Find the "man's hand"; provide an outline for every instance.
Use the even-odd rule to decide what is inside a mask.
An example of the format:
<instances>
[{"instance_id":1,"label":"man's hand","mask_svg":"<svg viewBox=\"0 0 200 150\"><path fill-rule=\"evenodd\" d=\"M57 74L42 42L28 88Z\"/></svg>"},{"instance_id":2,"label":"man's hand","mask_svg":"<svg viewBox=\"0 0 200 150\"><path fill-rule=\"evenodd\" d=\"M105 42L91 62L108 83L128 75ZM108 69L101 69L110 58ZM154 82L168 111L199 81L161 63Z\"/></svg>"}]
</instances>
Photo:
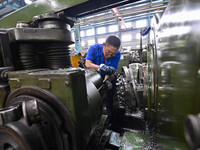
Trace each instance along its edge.
<instances>
[{"instance_id":1,"label":"man's hand","mask_svg":"<svg viewBox=\"0 0 200 150\"><path fill-rule=\"evenodd\" d=\"M98 70L98 71L106 74L107 75L117 74L116 73L116 69L114 67L105 65L106 64L101 64Z\"/></svg>"}]
</instances>

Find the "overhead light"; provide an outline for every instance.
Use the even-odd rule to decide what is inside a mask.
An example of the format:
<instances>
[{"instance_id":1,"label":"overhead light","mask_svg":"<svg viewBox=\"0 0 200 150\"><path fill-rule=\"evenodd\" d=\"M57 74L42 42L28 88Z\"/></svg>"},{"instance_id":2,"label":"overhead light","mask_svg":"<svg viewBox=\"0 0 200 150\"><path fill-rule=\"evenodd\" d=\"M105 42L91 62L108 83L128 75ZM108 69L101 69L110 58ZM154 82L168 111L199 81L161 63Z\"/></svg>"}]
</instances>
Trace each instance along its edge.
<instances>
[{"instance_id":1,"label":"overhead light","mask_svg":"<svg viewBox=\"0 0 200 150\"><path fill-rule=\"evenodd\" d=\"M27 4L31 4L33 2L30 0L25 0L26 5Z\"/></svg>"}]
</instances>

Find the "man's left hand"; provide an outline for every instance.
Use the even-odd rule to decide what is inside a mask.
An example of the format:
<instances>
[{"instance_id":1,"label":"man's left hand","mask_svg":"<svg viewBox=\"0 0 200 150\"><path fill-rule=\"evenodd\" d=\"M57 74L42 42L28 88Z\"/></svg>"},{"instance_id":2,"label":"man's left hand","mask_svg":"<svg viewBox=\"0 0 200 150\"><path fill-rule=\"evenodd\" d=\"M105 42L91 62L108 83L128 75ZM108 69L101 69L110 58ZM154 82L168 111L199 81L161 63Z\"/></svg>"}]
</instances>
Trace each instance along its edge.
<instances>
[{"instance_id":1,"label":"man's left hand","mask_svg":"<svg viewBox=\"0 0 200 150\"><path fill-rule=\"evenodd\" d=\"M105 65L106 64L101 64L98 70L98 71L106 74L106 75L110 75L114 74L115 75L116 73L116 69L114 67Z\"/></svg>"}]
</instances>

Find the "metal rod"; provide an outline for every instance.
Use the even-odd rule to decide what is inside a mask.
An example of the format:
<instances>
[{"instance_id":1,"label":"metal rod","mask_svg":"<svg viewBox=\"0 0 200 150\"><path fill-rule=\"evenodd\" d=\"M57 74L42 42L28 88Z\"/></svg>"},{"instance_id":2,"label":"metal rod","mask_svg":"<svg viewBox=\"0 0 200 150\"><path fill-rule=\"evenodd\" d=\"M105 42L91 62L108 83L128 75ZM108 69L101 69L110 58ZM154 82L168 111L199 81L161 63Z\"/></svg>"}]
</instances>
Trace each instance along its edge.
<instances>
[{"instance_id":1,"label":"metal rod","mask_svg":"<svg viewBox=\"0 0 200 150\"><path fill-rule=\"evenodd\" d=\"M141 10L136 11L123 14L122 13L117 16L113 16L105 17L105 16L102 18L95 17L98 19L91 18L93 19L91 21L87 21L78 23L75 24L77 25L78 24L82 25L85 24L89 24L102 21L105 20L107 20L120 17L131 15L140 13L145 12L152 11L153 10L166 8L166 5L162 6L160 6L152 8Z\"/></svg>"},{"instance_id":2,"label":"metal rod","mask_svg":"<svg viewBox=\"0 0 200 150\"><path fill-rule=\"evenodd\" d=\"M98 92L99 91L103 88L105 83L111 76L108 76L107 78L103 80L103 84L98 88Z\"/></svg>"},{"instance_id":3,"label":"metal rod","mask_svg":"<svg viewBox=\"0 0 200 150\"><path fill-rule=\"evenodd\" d=\"M132 12L133 12L140 9L140 10L143 9L144 10L148 8L154 8L151 6L163 4L166 3L168 3L168 1L163 1L165 2L160 2L152 4L148 4L148 5L141 6L129 9L120 11L121 14L124 14L122 13L126 14L126 13L131 11ZM88 18L84 18L83 23L84 21L87 22L92 21L98 17L98 19L101 19L100 16L96 16L92 17L91 17L87 19ZM102 15L101 16L103 18L105 18L105 14L104 14ZM108 15L106 16L111 15L112 18L113 16L113 14L106 14ZM116 15L115 17L117 17Z\"/></svg>"}]
</instances>

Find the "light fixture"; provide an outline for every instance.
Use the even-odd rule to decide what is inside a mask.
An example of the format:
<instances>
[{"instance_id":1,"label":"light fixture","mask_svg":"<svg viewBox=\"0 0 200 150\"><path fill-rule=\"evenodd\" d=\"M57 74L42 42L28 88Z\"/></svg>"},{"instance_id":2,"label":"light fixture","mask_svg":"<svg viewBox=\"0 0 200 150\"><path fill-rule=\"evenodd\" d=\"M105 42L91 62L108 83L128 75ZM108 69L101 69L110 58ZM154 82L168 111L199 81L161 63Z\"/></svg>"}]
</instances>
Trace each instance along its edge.
<instances>
[{"instance_id":1,"label":"light fixture","mask_svg":"<svg viewBox=\"0 0 200 150\"><path fill-rule=\"evenodd\" d=\"M30 0L25 0L25 3L29 5L30 4L33 2Z\"/></svg>"}]
</instances>

